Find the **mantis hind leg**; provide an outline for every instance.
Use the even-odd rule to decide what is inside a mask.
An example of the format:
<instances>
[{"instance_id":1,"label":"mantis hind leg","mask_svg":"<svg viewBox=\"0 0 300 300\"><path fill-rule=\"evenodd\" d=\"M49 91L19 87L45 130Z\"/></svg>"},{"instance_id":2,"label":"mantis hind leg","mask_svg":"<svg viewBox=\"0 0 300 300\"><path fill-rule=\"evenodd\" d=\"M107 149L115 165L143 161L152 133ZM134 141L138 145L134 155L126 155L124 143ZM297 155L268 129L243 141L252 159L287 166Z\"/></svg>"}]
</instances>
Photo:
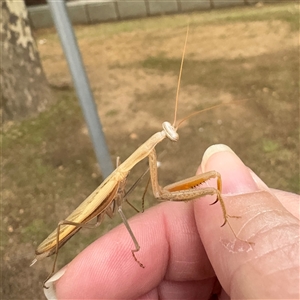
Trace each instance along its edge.
<instances>
[{"instance_id":1,"label":"mantis hind leg","mask_svg":"<svg viewBox=\"0 0 300 300\"><path fill-rule=\"evenodd\" d=\"M57 228L56 245L55 252L55 256L51 272L50 273L44 281L42 286L46 289L48 289L48 288L45 284L52 276L55 272L59 250L60 248L66 241L62 242L59 238L61 227L61 226L66 225L74 226L74 227L78 228L78 230L73 233L75 234L79 229L83 228L94 228L98 227L101 223L104 217L104 214L101 214L97 216L97 220L95 224L92 224L78 223L66 220L63 220L59 222Z\"/></svg>"}]
</instances>

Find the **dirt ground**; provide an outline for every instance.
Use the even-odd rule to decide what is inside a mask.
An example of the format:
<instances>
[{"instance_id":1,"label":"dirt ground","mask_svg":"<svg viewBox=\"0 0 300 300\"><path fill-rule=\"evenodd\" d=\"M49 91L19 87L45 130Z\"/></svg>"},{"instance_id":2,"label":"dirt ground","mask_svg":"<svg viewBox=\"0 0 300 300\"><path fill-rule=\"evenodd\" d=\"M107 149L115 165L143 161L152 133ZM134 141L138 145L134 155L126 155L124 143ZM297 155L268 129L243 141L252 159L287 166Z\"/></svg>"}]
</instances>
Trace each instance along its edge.
<instances>
[{"instance_id":1,"label":"dirt ground","mask_svg":"<svg viewBox=\"0 0 300 300\"><path fill-rule=\"evenodd\" d=\"M143 142L161 128L161 123L166 120L172 121L178 74L188 19L190 28L181 85L178 114L180 119L197 110L221 103L241 101L238 105L230 104L198 115L190 119L179 129L180 139L178 143L165 142L157 147L161 163L159 182L163 185L192 176L195 172L207 147L216 143L228 144L255 173L271 187L299 193L299 12L294 4L232 9L175 16L169 16L90 26L76 26L76 33L113 162L119 155L123 161ZM55 227L58 221L64 218L102 181L83 119L72 86L71 78L56 33L52 28L35 32L44 70L53 89L53 104L48 111L33 119L7 126L3 139L3 163L5 171L3 178L2 237L2 299L44 299L41 284L52 265L52 258L46 259L29 268L29 264L34 257L34 249ZM83 230L62 249L59 258L59 268L67 263L84 247L120 222L118 215L112 220L106 219L100 230ZM144 170L147 164L143 161L130 175L128 182L129 187ZM138 208L145 183L141 183L130 198ZM146 207L157 203L149 192L146 199ZM127 216L134 215L131 208L125 211Z\"/></svg>"}]
</instances>

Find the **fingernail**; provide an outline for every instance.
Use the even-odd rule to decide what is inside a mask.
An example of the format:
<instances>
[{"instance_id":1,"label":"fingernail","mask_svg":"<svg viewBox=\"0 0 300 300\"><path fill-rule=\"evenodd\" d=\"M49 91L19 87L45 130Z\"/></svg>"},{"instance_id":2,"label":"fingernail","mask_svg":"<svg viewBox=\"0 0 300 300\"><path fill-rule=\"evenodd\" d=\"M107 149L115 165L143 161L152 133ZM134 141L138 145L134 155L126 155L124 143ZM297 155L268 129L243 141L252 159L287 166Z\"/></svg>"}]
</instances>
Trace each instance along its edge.
<instances>
[{"instance_id":1,"label":"fingernail","mask_svg":"<svg viewBox=\"0 0 300 300\"><path fill-rule=\"evenodd\" d=\"M66 266L64 267L56 273L50 278L45 282L45 286L49 288L47 289L44 288L44 293L47 299L50 300L55 300L57 299L55 287L55 282L59 280L64 274L67 268Z\"/></svg>"},{"instance_id":2,"label":"fingernail","mask_svg":"<svg viewBox=\"0 0 300 300\"><path fill-rule=\"evenodd\" d=\"M214 170L221 174L223 188L222 191L225 194L236 194L252 192L260 190L255 181L251 175L249 168L245 166L241 159L236 155L232 149L225 145L221 144L217 144L210 147L205 151L201 165L202 172Z\"/></svg>"},{"instance_id":3,"label":"fingernail","mask_svg":"<svg viewBox=\"0 0 300 300\"><path fill-rule=\"evenodd\" d=\"M205 172L207 162L211 156L215 154L215 153L222 152L227 152L225 151L235 154L231 148L226 145L222 144L216 144L211 146L204 152L201 165L202 171Z\"/></svg>"}]
</instances>

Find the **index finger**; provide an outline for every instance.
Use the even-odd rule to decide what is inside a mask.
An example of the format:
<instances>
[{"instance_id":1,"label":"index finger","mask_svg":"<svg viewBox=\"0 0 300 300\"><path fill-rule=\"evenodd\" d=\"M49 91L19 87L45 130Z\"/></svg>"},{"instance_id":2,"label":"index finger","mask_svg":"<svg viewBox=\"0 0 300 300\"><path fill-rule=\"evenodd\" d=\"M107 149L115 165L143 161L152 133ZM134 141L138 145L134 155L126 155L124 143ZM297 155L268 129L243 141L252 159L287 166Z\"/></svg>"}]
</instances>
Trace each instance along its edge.
<instances>
[{"instance_id":1,"label":"index finger","mask_svg":"<svg viewBox=\"0 0 300 300\"><path fill-rule=\"evenodd\" d=\"M207 295L211 292L214 282L214 273L208 260L199 236L195 222L192 203L181 203L167 202L156 206L129 220L130 225L141 247L140 251L136 253L137 258L145 265L144 270L135 262L130 251L133 247L133 243L126 229L122 224L90 245L67 266L64 275L56 282L56 294L58 299L88 299L121 298L125 299L136 298L147 293L161 285L163 281L176 282L180 283L180 288L184 289L184 282L188 283L187 293L194 293L193 289L199 290L198 282L205 281L205 288ZM191 287L191 282L195 283Z\"/></svg>"}]
</instances>

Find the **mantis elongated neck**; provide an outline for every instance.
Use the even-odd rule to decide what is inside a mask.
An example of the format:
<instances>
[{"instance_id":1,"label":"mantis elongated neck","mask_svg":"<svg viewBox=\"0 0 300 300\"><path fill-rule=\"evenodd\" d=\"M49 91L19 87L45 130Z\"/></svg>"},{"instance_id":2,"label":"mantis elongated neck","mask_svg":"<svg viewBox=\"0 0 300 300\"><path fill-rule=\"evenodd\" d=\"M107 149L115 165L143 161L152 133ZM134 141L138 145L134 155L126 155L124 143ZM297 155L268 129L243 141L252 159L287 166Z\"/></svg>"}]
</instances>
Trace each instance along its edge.
<instances>
[{"instance_id":1,"label":"mantis elongated neck","mask_svg":"<svg viewBox=\"0 0 300 300\"><path fill-rule=\"evenodd\" d=\"M128 173L135 165L148 156L151 151L156 147L156 145L166 138L166 133L163 129L163 131L155 133L134 152L120 165L118 169L119 171Z\"/></svg>"}]
</instances>

